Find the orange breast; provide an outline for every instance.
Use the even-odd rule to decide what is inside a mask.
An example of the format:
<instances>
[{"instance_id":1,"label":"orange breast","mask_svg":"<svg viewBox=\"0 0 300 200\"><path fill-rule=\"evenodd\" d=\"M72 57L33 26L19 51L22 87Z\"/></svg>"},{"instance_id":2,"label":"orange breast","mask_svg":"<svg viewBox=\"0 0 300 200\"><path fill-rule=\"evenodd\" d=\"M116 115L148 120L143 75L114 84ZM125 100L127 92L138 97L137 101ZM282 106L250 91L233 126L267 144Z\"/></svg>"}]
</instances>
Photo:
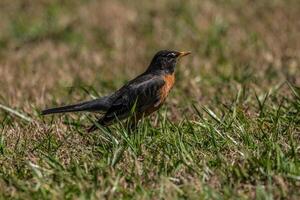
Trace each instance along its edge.
<instances>
[{"instance_id":1,"label":"orange breast","mask_svg":"<svg viewBox=\"0 0 300 200\"><path fill-rule=\"evenodd\" d=\"M165 75L164 78L165 84L162 88L160 92L161 92L161 103L163 103L166 99L175 82L175 77L174 72L173 74Z\"/></svg>"},{"instance_id":2,"label":"orange breast","mask_svg":"<svg viewBox=\"0 0 300 200\"><path fill-rule=\"evenodd\" d=\"M147 116L159 109L166 99L175 82L175 77L174 72L173 74L167 75L164 76L165 85L161 88L160 93L160 100L157 104L152 107L148 108L144 113L145 116Z\"/></svg>"}]
</instances>

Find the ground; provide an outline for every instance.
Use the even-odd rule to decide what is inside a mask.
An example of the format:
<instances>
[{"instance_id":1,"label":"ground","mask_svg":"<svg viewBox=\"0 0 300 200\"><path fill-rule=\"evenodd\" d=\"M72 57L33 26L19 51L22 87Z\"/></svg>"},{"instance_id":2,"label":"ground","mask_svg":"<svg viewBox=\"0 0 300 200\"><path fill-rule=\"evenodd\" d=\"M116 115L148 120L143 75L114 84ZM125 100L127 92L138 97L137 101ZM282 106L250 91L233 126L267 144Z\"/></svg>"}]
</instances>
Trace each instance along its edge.
<instances>
[{"instance_id":1,"label":"ground","mask_svg":"<svg viewBox=\"0 0 300 200\"><path fill-rule=\"evenodd\" d=\"M0 192L1 199L166 199L299 199L300 193L300 5L298 0L247 0L243 1L199 0L105 1L85 0L77 1L41 0L15 1L1 0L0 6ZM110 93L145 70L153 55L160 49L171 49L193 52L190 56L183 58L176 69L176 83L164 106L149 118L143 119L135 133L128 134L122 123L88 134L85 128L95 120L96 116L87 113L47 116L41 116L40 111L45 108L86 100Z\"/></svg>"}]
</instances>

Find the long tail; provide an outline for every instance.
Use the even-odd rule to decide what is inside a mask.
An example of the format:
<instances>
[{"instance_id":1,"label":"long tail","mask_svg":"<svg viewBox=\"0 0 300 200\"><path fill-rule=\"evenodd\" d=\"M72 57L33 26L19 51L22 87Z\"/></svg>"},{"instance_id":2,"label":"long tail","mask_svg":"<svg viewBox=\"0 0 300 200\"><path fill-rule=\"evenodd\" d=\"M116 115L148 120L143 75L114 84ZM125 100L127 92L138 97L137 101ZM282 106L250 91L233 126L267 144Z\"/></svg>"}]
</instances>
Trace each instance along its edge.
<instances>
[{"instance_id":1,"label":"long tail","mask_svg":"<svg viewBox=\"0 0 300 200\"><path fill-rule=\"evenodd\" d=\"M44 115L52 114L57 113L75 112L82 111L91 111L89 112L98 111L107 111L109 108L111 103L109 97L110 96L106 96L101 98L77 104L70 105L54 108L43 110L41 114Z\"/></svg>"}]
</instances>

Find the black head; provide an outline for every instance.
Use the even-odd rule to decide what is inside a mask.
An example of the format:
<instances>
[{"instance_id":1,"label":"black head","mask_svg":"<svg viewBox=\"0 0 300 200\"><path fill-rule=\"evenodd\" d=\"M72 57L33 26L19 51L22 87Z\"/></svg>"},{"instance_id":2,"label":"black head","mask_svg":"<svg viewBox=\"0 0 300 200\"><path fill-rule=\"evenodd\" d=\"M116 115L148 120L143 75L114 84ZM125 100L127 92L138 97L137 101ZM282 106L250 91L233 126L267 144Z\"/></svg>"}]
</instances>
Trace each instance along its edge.
<instances>
[{"instance_id":1,"label":"black head","mask_svg":"<svg viewBox=\"0 0 300 200\"><path fill-rule=\"evenodd\" d=\"M148 72L151 71L163 71L169 73L173 73L177 62L180 58L189 54L191 53L189 52L181 52L169 50L162 50L158 52L157 52L153 58L147 70Z\"/></svg>"}]
</instances>

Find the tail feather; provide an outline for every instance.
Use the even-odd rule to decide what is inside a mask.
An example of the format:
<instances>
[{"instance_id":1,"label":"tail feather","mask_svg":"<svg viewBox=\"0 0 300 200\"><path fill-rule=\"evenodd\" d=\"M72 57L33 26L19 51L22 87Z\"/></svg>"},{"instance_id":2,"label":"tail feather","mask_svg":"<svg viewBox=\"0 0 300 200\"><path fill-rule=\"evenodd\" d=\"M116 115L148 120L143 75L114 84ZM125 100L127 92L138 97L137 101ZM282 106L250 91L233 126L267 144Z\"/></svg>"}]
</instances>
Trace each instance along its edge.
<instances>
[{"instance_id":1,"label":"tail feather","mask_svg":"<svg viewBox=\"0 0 300 200\"><path fill-rule=\"evenodd\" d=\"M47 109L42 111L42 115L46 115L51 114L60 113L71 112L82 111L82 108L80 108L80 104L74 104L76 105L71 105L65 106L54 108Z\"/></svg>"},{"instance_id":2,"label":"tail feather","mask_svg":"<svg viewBox=\"0 0 300 200\"><path fill-rule=\"evenodd\" d=\"M110 104L109 96L105 96L107 97L102 97L102 98L76 104L70 105L54 108L47 109L42 111L41 115L45 115L57 113L75 112L82 111L91 111L89 112L96 111L106 111L109 109L111 102Z\"/></svg>"}]
</instances>

